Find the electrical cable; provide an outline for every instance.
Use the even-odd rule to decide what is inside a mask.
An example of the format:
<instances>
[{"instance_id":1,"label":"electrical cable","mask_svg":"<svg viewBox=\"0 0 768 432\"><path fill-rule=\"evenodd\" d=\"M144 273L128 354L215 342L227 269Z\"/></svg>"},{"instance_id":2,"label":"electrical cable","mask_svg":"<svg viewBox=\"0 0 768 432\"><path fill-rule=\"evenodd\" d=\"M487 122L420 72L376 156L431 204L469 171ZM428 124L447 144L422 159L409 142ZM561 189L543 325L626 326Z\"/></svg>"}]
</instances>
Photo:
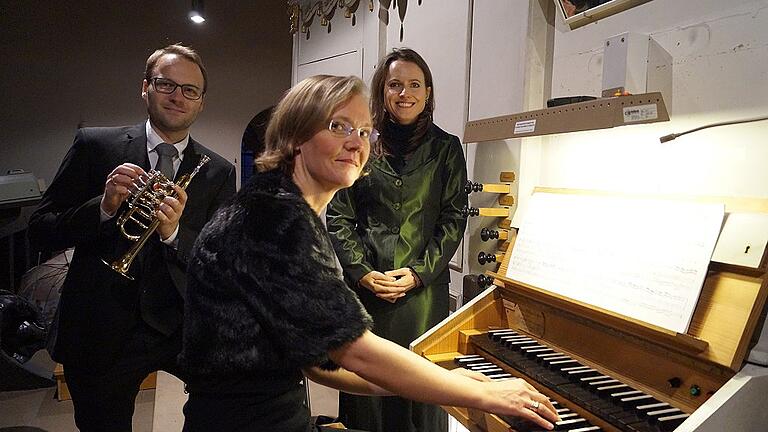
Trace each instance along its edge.
<instances>
[{"instance_id":1,"label":"electrical cable","mask_svg":"<svg viewBox=\"0 0 768 432\"><path fill-rule=\"evenodd\" d=\"M768 120L768 116L761 116L763 117L722 122L710 124L699 127L680 133L675 133L667 135L660 137L660 142L663 143L673 140L681 136L698 131L709 128L729 125L747 123Z\"/></svg>"}]
</instances>

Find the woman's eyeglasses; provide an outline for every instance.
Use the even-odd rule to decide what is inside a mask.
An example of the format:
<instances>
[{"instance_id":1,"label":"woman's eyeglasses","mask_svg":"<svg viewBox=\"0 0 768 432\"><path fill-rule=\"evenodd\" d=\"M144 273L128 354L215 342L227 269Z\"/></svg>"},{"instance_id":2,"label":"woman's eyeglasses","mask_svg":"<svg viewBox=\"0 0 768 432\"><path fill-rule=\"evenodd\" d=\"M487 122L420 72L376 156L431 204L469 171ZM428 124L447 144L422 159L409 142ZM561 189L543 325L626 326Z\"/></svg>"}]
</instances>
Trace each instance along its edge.
<instances>
[{"instance_id":1,"label":"woman's eyeglasses","mask_svg":"<svg viewBox=\"0 0 768 432\"><path fill-rule=\"evenodd\" d=\"M371 127L362 127L356 128L345 121L333 119L329 122L328 130L334 135L340 137L350 137L354 131L357 131L358 136L362 139L367 141L371 144L376 143L380 135L378 131Z\"/></svg>"}]
</instances>

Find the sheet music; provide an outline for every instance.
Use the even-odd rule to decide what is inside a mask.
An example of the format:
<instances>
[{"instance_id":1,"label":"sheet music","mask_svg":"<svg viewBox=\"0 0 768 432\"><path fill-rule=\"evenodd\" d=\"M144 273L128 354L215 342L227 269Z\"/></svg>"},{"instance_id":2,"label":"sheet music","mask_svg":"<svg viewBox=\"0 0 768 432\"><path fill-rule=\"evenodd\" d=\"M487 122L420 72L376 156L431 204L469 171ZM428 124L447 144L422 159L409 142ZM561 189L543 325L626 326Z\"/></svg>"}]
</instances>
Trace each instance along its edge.
<instances>
[{"instance_id":1,"label":"sheet music","mask_svg":"<svg viewBox=\"0 0 768 432\"><path fill-rule=\"evenodd\" d=\"M507 277L568 297L681 333L686 332L694 311L724 216L724 204L699 203L649 199L543 193L535 193L531 200L510 258Z\"/></svg>"}]
</instances>

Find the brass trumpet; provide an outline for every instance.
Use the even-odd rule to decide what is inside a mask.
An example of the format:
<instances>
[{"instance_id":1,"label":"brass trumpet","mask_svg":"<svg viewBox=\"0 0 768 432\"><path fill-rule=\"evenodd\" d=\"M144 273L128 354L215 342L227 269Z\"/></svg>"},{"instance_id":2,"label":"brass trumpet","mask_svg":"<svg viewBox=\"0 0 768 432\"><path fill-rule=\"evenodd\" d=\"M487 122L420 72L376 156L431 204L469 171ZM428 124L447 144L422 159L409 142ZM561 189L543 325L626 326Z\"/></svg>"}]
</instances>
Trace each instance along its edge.
<instances>
[{"instance_id":1,"label":"brass trumpet","mask_svg":"<svg viewBox=\"0 0 768 432\"><path fill-rule=\"evenodd\" d=\"M128 271L132 262L159 224L159 220L156 215L157 208L166 196L175 197L176 193L173 187L174 183L159 171L151 170L148 174L148 178L135 188L131 193L128 209L118 218L117 225L122 235L127 239L135 242L121 258L110 263L106 260L102 260L107 266L128 279L133 280ZM199 171L202 166L210 160L208 156L202 155L198 164L192 172L181 177L176 184L182 189L186 189L192 179Z\"/></svg>"}]
</instances>

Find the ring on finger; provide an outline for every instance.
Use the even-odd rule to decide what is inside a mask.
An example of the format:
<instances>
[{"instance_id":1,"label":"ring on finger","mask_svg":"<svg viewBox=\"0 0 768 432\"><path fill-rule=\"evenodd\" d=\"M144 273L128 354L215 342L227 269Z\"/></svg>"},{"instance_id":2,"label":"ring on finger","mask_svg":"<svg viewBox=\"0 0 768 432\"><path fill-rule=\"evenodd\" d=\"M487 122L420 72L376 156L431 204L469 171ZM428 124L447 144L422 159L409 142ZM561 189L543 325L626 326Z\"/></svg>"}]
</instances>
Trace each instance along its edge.
<instances>
[{"instance_id":1,"label":"ring on finger","mask_svg":"<svg viewBox=\"0 0 768 432\"><path fill-rule=\"evenodd\" d=\"M538 410L540 403L540 402L535 400L531 402L529 408L530 409L534 411Z\"/></svg>"}]
</instances>

